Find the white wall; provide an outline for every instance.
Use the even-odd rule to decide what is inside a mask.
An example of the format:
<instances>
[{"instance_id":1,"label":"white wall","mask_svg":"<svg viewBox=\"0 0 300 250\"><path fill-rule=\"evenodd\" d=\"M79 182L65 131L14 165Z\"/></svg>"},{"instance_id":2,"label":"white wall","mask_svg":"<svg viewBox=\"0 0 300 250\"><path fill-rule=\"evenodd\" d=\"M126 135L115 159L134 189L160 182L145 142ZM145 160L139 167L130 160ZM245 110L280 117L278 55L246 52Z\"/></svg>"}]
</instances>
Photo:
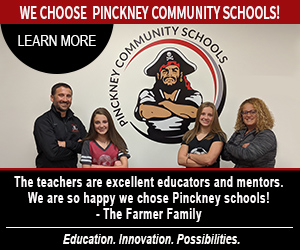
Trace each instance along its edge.
<instances>
[{"instance_id":1,"label":"white wall","mask_svg":"<svg viewBox=\"0 0 300 250\"><path fill-rule=\"evenodd\" d=\"M277 168L298 168L297 156L300 152L298 126L300 121L299 114L300 103L298 95L300 88L300 25L176 25L181 28L186 27L195 29L211 38L222 47L229 59L222 67L227 81L227 96L224 109L220 117L222 127L229 137L232 133L238 107L244 99L254 96L263 99L275 116L275 124L274 131L278 139ZM50 90L53 84L59 81L69 82L74 91L72 109L88 128L90 116L94 109L101 106L105 107L112 113L109 97L109 81L115 61L126 46L145 31L169 25L115 25L111 38L106 48L96 60L81 70L66 74L47 74L31 69L18 60L10 51L0 34L0 97L1 124L1 167L18 168L31 168L35 167L36 150L33 135L33 124L36 118L50 108ZM178 167L176 160L179 145L168 145L154 142L139 135L129 124L121 128L116 121L116 127L127 142L132 157L129 161L129 167L135 168L170 167ZM118 94L122 109L129 121L133 113L132 103L136 103L138 92L148 84L143 83L138 87L138 83L127 80L126 76L122 70L122 81L119 85ZM156 55L150 55L141 68L142 70ZM232 163L221 161L221 167L233 167ZM142 77L143 72L137 68L137 77ZM149 88L154 83L153 78L149 82ZM174 35L163 38L179 38Z\"/></svg>"}]
</instances>

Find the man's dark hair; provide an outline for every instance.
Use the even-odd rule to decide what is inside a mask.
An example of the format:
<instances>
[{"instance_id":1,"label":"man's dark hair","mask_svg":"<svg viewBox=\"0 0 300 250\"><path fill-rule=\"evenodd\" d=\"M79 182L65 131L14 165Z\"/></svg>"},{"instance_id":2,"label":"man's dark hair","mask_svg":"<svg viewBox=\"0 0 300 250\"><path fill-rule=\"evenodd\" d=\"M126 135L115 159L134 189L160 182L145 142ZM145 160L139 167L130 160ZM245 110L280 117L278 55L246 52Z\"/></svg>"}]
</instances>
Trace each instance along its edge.
<instances>
[{"instance_id":1,"label":"man's dark hair","mask_svg":"<svg viewBox=\"0 0 300 250\"><path fill-rule=\"evenodd\" d=\"M55 95L56 89L60 87L63 87L68 88L72 91L70 92L73 92L71 87L66 83L60 82L61 83L57 83L52 87L51 91L51 95Z\"/></svg>"}]
</instances>

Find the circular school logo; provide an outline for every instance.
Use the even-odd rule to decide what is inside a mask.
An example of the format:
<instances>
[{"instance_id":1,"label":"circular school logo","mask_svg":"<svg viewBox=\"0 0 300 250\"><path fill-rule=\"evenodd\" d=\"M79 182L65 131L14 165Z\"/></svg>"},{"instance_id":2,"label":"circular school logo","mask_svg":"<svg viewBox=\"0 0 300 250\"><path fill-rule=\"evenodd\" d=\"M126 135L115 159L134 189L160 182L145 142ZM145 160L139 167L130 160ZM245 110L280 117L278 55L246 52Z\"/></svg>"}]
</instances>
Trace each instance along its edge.
<instances>
[{"instance_id":1,"label":"circular school logo","mask_svg":"<svg viewBox=\"0 0 300 250\"><path fill-rule=\"evenodd\" d=\"M138 39L134 39L124 51L119 54L119 58L115 62L116 68L112 70L110 81L110 101L117 120L122 127L130 124L134 130L144 137L157 142L169 144L174 143L180 143L184 134L193 126L198 108L203 101L210 101L214 103L220 115L224 106L226 97L226 81L221 65L229 59L215 42L210 37L201 36L199 32L174 25L172 37L162 37L162 29L156 29L140 35ZM128 110L133 111L130 115Z\"/></svg>"}]
</instances>

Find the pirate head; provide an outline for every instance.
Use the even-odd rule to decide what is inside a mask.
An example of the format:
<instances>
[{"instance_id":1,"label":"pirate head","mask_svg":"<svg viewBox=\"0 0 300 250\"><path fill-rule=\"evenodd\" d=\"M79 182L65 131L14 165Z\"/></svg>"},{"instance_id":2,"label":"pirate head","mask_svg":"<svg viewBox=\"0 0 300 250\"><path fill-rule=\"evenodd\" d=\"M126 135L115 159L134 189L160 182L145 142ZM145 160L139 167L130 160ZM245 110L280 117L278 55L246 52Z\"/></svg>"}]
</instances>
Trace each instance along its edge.
<instances>
[{"instance_id":1,"label":"pirate head","mask_svg":"<svg viewBox=\"0 0 300 250\"><path fill-rule=\"evenodd\" d=\"M174 48L166 48L161 51L157 56L154 61L149 64L144 70L144 73L149 76L155 76L159 82L164 84L160 86L167 92L175 90L173 89L179 88L179 86L175 86L178 82L181 83L184 81L185 86L189 89L191 89L190 84L186 79L186 75L190 74L196 70L196 65L188 60L180 51Z\"/></svg>"}]
</instances>

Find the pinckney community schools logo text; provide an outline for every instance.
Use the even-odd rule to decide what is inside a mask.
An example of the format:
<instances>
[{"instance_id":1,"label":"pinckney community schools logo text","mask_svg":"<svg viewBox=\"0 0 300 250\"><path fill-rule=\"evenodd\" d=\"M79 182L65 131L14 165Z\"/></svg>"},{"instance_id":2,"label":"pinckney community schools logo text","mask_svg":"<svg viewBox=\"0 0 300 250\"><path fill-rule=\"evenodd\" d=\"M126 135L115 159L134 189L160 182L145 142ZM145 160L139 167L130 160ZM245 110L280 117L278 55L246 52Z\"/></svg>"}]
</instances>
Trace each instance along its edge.
<instances>
[{"instance_id":1,"label":"pinckney community schools logo text","mask_svg":"<svg viewBox=\"0 0 300 250\"><path fill-rule=\"evenodd\" d=\"M220 115L224 106L226 95L226 81L221 65L226 63L229 59L219 45L210 37L192 28L176 26L165 26L146 31L130 42L119 55L115 62L115 66L112 70L109 83L109 94L110 102L115 118L122 128L129 124L142 136L151 140L162 143L180 143L184 134L195 120L198 107L205 101L210 101L214 103ZM126 91L126 97L120 93Z\"/></svg>"}]
</instances>

